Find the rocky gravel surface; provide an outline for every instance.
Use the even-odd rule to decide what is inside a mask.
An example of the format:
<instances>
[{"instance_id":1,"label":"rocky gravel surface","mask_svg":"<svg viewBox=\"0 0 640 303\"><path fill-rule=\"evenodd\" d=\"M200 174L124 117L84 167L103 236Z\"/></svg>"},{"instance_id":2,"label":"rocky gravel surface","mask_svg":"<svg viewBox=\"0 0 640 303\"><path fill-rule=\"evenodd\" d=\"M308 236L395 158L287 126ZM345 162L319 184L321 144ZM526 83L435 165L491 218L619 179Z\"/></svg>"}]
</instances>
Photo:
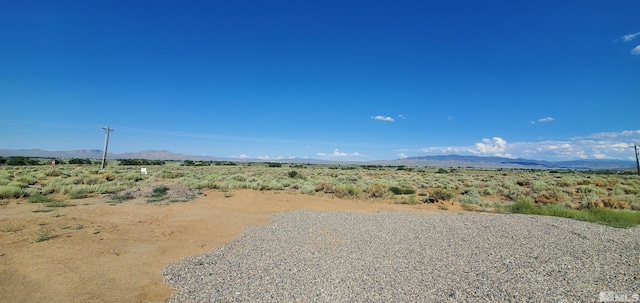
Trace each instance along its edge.
<instances>
[{"instance_id":1,"label":"rocky gravel surface","mask_svg":"<svg viewBox=\"0 0 640 303\"><path fill-rule=\"evenodd\" d=\"M563 218L527 215L472 213L442 213L420 214L404 212L381 212L373 214L330 212L301 210L271 215L272 225L248 228L232 242L207 254L187 258L164 269L161 274L176 290L167 302L600 302L602 292L627 293L630 299L640 293L640 228L620 229Z\"/></svg>"}]
</instances>

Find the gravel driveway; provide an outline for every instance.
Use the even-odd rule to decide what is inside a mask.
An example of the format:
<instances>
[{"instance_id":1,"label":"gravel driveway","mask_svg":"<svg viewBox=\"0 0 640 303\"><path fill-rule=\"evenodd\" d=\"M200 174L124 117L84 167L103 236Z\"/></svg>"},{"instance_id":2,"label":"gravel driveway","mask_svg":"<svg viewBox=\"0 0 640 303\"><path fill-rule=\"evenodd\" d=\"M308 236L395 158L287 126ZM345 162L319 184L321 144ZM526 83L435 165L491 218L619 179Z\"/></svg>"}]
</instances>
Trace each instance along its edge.
<instances>
[{"instance_id":1,"label":"gravel driveway","mask_svg":"<svg viewBox=\"0 0 640 303\"><path fill-rule=\"evenodd\" d=\"M620 229L563 218L527 215L472 213L444 213L421 214L402 212L383 212L369 214L301 210L271 215L272 225L247 228L244 233L230 243L207 254L187 258L164 269L162 274L177 291L167 302L599 302L603 299L611 299L609 292L628 295L629 301L640 293L640 228Z\"/></svg>"}]
</instances>

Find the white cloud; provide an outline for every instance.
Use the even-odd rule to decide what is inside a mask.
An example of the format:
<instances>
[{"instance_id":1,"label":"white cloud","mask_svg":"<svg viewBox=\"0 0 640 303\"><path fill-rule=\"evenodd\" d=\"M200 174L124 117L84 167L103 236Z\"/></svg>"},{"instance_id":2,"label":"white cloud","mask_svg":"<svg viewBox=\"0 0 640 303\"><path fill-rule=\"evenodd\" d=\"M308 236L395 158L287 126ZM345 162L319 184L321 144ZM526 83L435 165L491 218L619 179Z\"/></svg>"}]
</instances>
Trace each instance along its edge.
<instances>
[{"instance_id":1,"label":"white cloud","mask_svg":"<svg viewBox=\"0 0 640 303\"><path fill-rule=\"evenodd\" d=\"M396 156L400 157L398 158L405 159L409 157L406 155L407 154L401 153Z\"/></svg>"},{"instance_id":2,"label":"white cloud","mask_svg":"<svg viewBox=\"0 0 640 303\"><path fill-rule=\"evenodd\" d=\"M471 146L426 147L419 150L426 154L450 154L471 155L512 157L558 161L580 159L614 159L635 160L632 147L632 142L640 142L640 130L627 130L618 132L600 132L581 137L573 137L566 140L558 141L508 142L498 136L491 139L485 139Z\"/></svg>"},{"instance_id":3,"label":"white cloud","mask_svg":"<svg viewBox=\"0 0 640 303\"><path fill-rule=\"evenodd\" d=\"M609 159L610 157L604 154L598 152L598 153L593 154L593 157L596 159Z\"/></svg>"},{"instance_id":4,"label":"white cloud","mask_svg":"<svg viewBox=\"0 0 640 303\"><path fill-rule=\"evenodd\" d=\"M634 55L640 55L640 45L637 45L636 47L631 50L631 54Z\"/></svg>"},{"instance_id":5,"label":"white cloud","mask_svg":"<svg viewBox=\"0 0 640 303\"><path fill-rule=\"evenodd\" d=\"M241 154L239 155L231 155L231 158L246 159L250 158L250 156L245 154Z\"/></svg>"},{"instance_id":6,"label":"white cloud","mask_svg":"<svg viewBox=\"0 0 640 303\"><path fill-rule=\"evenodd\" d=\"M386 116L388 117L378 115L378 116L371 117L372 119L380 121L389 122L394 122L394 119L390 117Z\"/></svg>"},{"instance_id":7,"label":"white cloud","mask_svg":"<svg viewBox=\"0 0 640 303\"><path fill-rule=\"evenodd\" d=\"M638 33L624 35L622 38L625 42L627 42L633 40L635 37L640 35L640 32L636 32Z\"/></svg>"},{"instance_id":8,"label":"white cloud","mask_svg":"<svg viewBox=\"0 0 640 303\"><path fill-rule=\"evenodd\" d=\"M541 123L554 121L554 118L550 117L544 117L546 118L541 118L534 121L531 121L531 124L534 124L538 122Z\"/></svg>"},{"instance_id":9,"label":"white cloud","mask_svg":"<svg viewBox=\"0 0 640 303\"><path fill-rule=\"evenodd\" d=\"M484 138L482 142L476 143L474 149L471 149L471 151L482 155L488 155L506 157L513 157L509 153L505 153L507 146L507 142L503 139L499 137L493 137L492 140Z\"/></svg>"},{"instance_id":10,"label":"white cloud","mask_svg":"<svg viewBox=\"0 0 640 303\"><path fill-rule=\"evenodd\" d=\"M404 115L400 114L397 116L402 119L406 119L406 117Z\"/></svg>"},{"instance_id":11,"label":"white cloud","mask_svg":"<svg viewBox=\"0 0 640 303\"><path fill-rule=\"evenodd\" d=\"M362 157L366 157L366 155L361 154L357 152L350 153L342 152L337 148L336 148L333 153L329 153L319 152L316 155L322 159L337 160L335 159L346 160L354 160Z\"/></svg>"}]
</instances>

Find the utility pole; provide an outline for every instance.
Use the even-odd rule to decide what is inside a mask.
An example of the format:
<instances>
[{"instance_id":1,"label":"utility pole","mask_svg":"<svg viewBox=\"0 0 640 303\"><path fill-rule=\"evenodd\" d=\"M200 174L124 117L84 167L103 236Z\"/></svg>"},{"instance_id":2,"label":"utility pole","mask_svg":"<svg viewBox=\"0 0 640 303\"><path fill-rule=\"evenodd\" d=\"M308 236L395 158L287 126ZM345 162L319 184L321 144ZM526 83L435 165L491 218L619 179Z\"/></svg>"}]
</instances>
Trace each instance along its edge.
<instances>
[{"instance_id":1,"label":"utility pole","mask_svg":"<svg viewBox=\"0 0 640 303\"><path fill-rule=\"evenodd\" d=\"M638 156L639 157L638 153L637 146L638 145L634 144L634 151L636 159L636 162L637 172L640 177L640 164L639 160Z\"/></svg>"},{"instance_id":2,"label":"utility pole","mask_svg":"<svg viewBox=\"0 0 640 303\"><path fill-rule=\"evenodd\" d=\"M110 132L114 130L109 127L110 126L102 127L102 129L106 132L105 143L102 162L101 169L102 170L106 169L105 168L106 162L107 152L109 137Z\"/></svg>"}]
</instances>

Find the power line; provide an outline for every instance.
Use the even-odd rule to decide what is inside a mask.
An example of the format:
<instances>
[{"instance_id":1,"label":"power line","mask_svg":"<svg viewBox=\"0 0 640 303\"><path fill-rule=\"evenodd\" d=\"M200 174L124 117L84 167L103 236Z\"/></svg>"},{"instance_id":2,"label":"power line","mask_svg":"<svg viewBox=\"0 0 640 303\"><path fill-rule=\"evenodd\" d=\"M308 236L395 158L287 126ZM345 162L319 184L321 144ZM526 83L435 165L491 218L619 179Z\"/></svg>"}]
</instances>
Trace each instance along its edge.
<instances>
[{"instance_id":1,"label":"power line","mask_svg":"<svg viewBox=\"0 0 640 303\"><path fill-rule=\"evenodd\" d=\"M102 128L106 133L105 140L105 144L104 148L103 157L102 161L101 170L104 170L105 168L107 153L109 137L111 131L115 131L108 126L105 127L102 127Z\"/></svg>"}]
</instances>

